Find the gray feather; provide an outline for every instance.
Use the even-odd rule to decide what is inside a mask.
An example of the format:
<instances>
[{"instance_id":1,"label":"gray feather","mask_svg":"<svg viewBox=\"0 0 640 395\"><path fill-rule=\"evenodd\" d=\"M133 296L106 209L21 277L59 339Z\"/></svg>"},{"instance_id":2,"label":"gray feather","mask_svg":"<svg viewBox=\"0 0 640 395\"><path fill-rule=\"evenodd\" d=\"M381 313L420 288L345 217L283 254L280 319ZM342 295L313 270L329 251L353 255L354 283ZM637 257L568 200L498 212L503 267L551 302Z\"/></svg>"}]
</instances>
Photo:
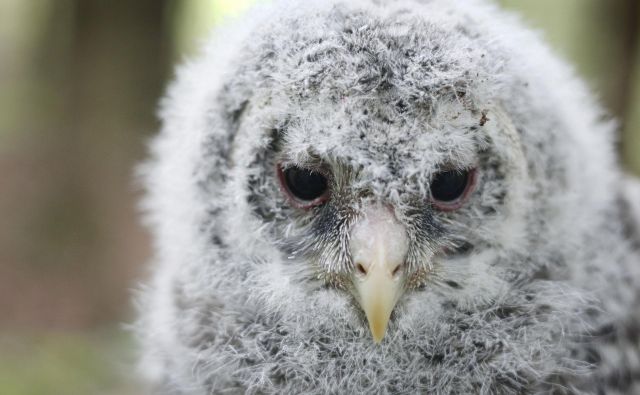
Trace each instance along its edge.
<instances>
[{"instance_id":1,"label":"gray feather","mask_svg":"<svg viewBox=\"0 0 640 395\"><path fill-rule=\"evenodd\" d=\"M613 153L614 125L569 68L516 18L484 0L403 0L324 0L316 2L280 1L257 9L237 23L219 30L197 58L181 67L161 106L162 130L152 143L152 154L141 170L148 192L142 206L156 245L151 278L142 294L138 330L143 348L142 369L165 394L246 393L496 393L633 393L640 386L640 260L637 243L640 189L622 176ZM350 232L363 207L373 201L387 204L408 233L407 273L413 280L395 309L383 343L373 344L365 317L349 292L349 278L355 269L349 253ZM282 164L326 169L331 175L331 200L308 211L294 207L283 194L275 169ZM478 180L467 202L455 211L444 212L429 202L429 189L439 171L446 168L478 168Z\"/></svg>"}]
</instances>

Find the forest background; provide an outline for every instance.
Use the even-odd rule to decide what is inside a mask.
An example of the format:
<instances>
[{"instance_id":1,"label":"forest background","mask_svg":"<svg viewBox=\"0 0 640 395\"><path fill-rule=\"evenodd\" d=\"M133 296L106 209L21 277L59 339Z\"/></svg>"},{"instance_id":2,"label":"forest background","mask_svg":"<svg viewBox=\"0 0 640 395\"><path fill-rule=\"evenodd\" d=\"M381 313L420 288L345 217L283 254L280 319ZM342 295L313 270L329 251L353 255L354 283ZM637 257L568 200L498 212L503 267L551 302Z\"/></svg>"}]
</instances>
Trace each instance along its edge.
<instances>
[{"instance_id":1,"label":"forest background","mask_svg":"<svg viewBox=\"0 0 640 395\"><path fill-rule=\"evenodd\" d=\"M68 394L138 394L144 392L134 375L135 346L124 327L133 320L132 291L147 272L145 266L150 251L148 236L137 220L136 202L142 191L133 181L133 167L145 157L145 141L157 131L156 105L176 64L190 57L211 28L239 15L249 7L253 0L147 0L125 1L81 0L0 0L0 393L12 395ZM620 124L619 147L621 161L628 170L640 175L640 8L638 0L501 0L505 7L518 11L527 23L541 32L560 55L569 60Z\"/></svg>"}]
</instances>

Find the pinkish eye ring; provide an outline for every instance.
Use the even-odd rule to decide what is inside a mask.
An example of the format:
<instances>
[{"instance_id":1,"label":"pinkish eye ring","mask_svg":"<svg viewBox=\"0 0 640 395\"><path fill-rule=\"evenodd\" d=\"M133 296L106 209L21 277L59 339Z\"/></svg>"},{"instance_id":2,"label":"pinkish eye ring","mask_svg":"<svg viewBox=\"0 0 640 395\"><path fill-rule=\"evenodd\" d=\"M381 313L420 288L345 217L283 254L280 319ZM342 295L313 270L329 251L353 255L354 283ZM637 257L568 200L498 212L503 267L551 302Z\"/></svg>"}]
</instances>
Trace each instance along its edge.
<instances>
[{"instance_id":1,"label":"pinkish eye ring","mask_svg":"<svg viewBox=\"0 0 640 395\"><path fill-rule=\"evenodd\" d=\"M468 199L475 187L477 176L477 170L473 168L471 169L461 169L445 170L437 173L431 182L430 189L431 201L434 207L442 211L452 211L460 208Z\"/></svg>"},{"instance_id":2,"label":"pinkish eye ring","mask_svg":"<svg viewBox=\"0 0 640 395\"><path fill-rule=\"evenodd\" d=\"M277 171L278 177L283 192L295 207L306 209L323 204L329 199L331 192L329 186L329 181L327 176L319 171L296 166L291 166L283 167L282 164L277 164Z\"/></svg>"}]
</instances>

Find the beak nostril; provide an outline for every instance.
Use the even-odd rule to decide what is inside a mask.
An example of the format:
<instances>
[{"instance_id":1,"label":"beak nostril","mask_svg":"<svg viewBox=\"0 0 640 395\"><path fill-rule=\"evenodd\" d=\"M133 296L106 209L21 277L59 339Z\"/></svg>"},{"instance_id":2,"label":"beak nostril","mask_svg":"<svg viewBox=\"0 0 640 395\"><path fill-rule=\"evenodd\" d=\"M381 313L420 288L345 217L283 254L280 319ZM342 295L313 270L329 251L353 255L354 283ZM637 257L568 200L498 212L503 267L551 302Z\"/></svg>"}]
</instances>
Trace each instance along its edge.
<instances>
[{"instance_id":1,"label":"beak nostril","mask_svg":"<svg viewBox=\"0 0 640 395\"><path fill-rule=\"evenodd\" d=\"M357 263L356 266L356 268L360 274L365 275L367 274L367 270L365 268L361 263Z\"/></svg>"},{"instance_id":2,"label":"beak nostril","mask_svg":"<svg viewBox=\"0 0 640 395\"><path fill-rule=\"evenodd\" d=\"M402 268L402 266L403 265L399 264L393 269L392 274L392 276L395 277L399 274Z\"/></svg>"}]
</instances>

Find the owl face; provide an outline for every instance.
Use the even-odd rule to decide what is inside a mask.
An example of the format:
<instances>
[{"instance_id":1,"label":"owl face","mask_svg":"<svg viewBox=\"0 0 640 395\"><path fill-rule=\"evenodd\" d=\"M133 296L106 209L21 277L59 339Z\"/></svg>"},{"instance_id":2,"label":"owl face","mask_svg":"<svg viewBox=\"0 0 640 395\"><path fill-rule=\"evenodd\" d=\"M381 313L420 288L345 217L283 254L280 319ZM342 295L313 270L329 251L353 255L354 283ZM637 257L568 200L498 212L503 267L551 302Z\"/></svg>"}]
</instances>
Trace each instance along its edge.
<instances>
[{"instance_id":1,"label":"owl face","mask_svg":"<svg viewBox=\"0 0 640 395\"><path fill-rule=\"evenodd\" d=\"M479 108L465 98L466 94L458 92L443 97L428 108L397 97L342 97L338 100L318 96L297 104L285 113L294 115L278 121L278 126L264 132L267 140L255 154L248 182L250 207L267 230L269 240L280 252L284 262L297 268L296 282L314 284L333 290L360 308L365 315L374 340L381 342L395 307L411 294L436 293L464 305L477 307L498 296L507 270L499 265L500 256L506 251L519 248L516 237L496 237L497 232L517 234L520 218L516 214L525 174L521 156L513 153L512 147L517 136L507 117L499 109ZM272 114L274 110L264 108L257 113ZM477 295L479 286L492 290ZM497 244L494 240L515 241L511 244ZM264 124L268 121L256 122L257 115L250 124ZM292 103L279 103L280 108Z\"/></svg>"},{"instance_id":2,"label":"owl face","mask_svg":"<svg viewBox=\"0 0 640 395\"><path fill-rule=\"evenodd\" d=\"M144 205L156 242L156 270L144 308L143 337L153 372L157 371L170 392L359 393L541 393L550 385L562 392L574 389L565 378L583 376L594 354L583 347L592 340L590 322L609 322L598 299L603 295L608 309L628 316L623 297L610 297L610 291L625 293L628 270L613 263L625 260L619 246L617 179L610 142L613 130L580 81L533 35L489 1L401 0L274 1L274 10L258 11L234 33L222 34L203 57L183 66L162 105L163 132L153 143L153 158L144 170L149 193Z\"/></svg>"},{"instance_id":3,"label":"owl face","mask_svg":"<svg viewBox=\"0 0 640 395\"><path fill-rule=\"evenodd\" d=\"M513 257L526 255L524 222L530 208L525 199L529 183L520 138L496 94L498 84L486 59L487 50L473 41L473 33L465 29L443 30L407 16L406 27L376 19L376 34L369 32L370 16L353 13L346 17L336 8L318 30L302 29L291 37L286 53L273 52L273 44L292 32L275 30L248 48L249 57L240 60L243 72L222 91L250 91L244 101L228 103L230 118L239 122L235 145L245 147L231 152L231 162L241 170L233 183L245 189L248 207L270 246L275 247L283 266L290 271L288 283L302 288L307 296L316 289L331 290L365 316L375 341L381 341L391 317L411 298L419 300L425 293L465 308L476 309L499 297L516 269ZM464 61L454 57L464 50Z\"/></svg>"}]
</instances>

